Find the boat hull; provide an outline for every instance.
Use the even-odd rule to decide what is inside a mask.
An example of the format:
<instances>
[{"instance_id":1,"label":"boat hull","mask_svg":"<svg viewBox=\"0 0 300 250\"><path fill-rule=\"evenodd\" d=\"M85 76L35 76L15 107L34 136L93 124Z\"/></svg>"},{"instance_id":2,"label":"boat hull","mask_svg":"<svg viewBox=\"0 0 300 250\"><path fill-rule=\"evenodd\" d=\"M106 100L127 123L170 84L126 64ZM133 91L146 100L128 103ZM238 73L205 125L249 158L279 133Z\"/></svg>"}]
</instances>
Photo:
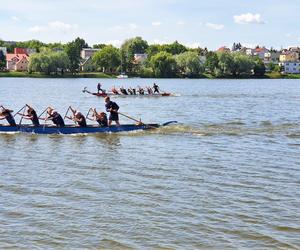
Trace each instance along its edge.
<instances>
[{"instance_id":1,"label":"boat hull","mask_svg":"<svg viewBox=\"0 0 300 250\"><path fill-rule=\"evenodd\" d=\"M111 92L104 93L90 92L85 87L82 91L83 93L87 93L98 97L104 97L108 96L112 97L161 97L174 96L174 94L165 92L161 93L157 93L149 94L146 93L142 95L137 93L136 95L130 94L127 95L123 94L115 94Z\"/></svg>"},{"instance_id":2,"label":"boat hull","mask_svg":"<svg viewBox=\"0 0 300 250\"><path fill-rule=\"evenodd\" d=\"M157 128L161 125L157 124L147 124L139 125L129 124L118 126L113 125L109 127L89 126L85 127L67 126L63 127L49 126L50 125L44 126L34 126L28 125L14 126L10 126L0 125L0 132L8 133L11 132L21 132L25 133L44 134L80 134L80 133L84 134L89 133L87 134L94 133L108 133L125 132L139 130L145 130L155 128Z\"/></svg>"}]
</instances>

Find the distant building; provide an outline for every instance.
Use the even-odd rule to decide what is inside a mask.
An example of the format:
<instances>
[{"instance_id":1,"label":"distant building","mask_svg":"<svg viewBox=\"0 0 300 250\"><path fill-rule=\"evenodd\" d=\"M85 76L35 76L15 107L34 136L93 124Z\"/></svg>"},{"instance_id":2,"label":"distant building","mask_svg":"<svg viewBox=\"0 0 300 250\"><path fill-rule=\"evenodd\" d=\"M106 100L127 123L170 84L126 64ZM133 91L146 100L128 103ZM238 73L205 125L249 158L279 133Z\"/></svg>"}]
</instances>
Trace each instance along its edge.
<instances>
[{"instance_id":1,"label":"distant building","mask_svg":"<svg viewBox=\"0 0 300 250\"><path fill-rule=\"evenodd\" d=\"M26 54L6 54L6 60L7 68L8 70L19 71L27 71L28 69L29 60L29 56Z\"/></svg>"},{"instance_id":2,"label":"distant building","mask_svg":"<svg viewBox=\"0 0 300 250\"><path fill-rule=\"evenodd\" d=\"M297 62L286 62L282 63L283 69L284 69L283 72L289 74L300 74L300 63L299 61Z\"/></svg>"},{"instance_id":3,"label":"distant building","mask_svg":"<svg viewBox=\"0 0 300 250\"><path fill-rule=\"evenodd\" d=\"M142 54L134 54L134 63L137 64L143 63L146 59L147 59L148 55L144 53Z\"/></svg>"},{"instance_id":4,"label":"distant building","mask_svg":"<svg viewBox=\"0 0 300 250\"><path fill-rule=\"evenodd\" d=\"M224 46L220 47L217 51L218 52L230 52L230 49L228 47Z\"/></svg>"},{"instance_id":5,"label":"distant building","mask_svg":"<svg viewBox=\"0 0 300 250\"><path fill-rule=\"evenodd\" d=\"M264 63L277 63L279 62L279 58L281 53L280 52L268 51L270 52L266 52L264 55Z\"/></svg>"},{"instance_id":6,"label":"distant building","mask_svg":"<svg viewBox=\"0 0 300 250\"><path fill-rule=\"evenodd\" d=\"M81 59L80 62L80 71L85 72L91 72L96 70L96 68L92 61L92 57L88 57L87 59Z\"/></svg>"},{"instance_id":7,"label":"distant building","mask_svg":"<svg viewBox=\"0 0 300 250\"><path fill-rule=\"evenodd\" d=\"M287 50L295 52L300 53L300 47L292 46L287 48L289 49Z\"/></svg>"},{"instance_id":8,"label":"distant building","mask_svg":"<svg viewBox=\"0 0 300 250\"><path fill-rule=\"evenodd\" d=\"M20 48L16 47L18 48L14 48L14 54L25 54L30 55L36 53L36 49L28 48Z\"/></svg>"},{"instance_id":9,"label":"distant building","mask_svg":"<svg viewBox=\"0 0 300 250\"><path fill-rule=\"evenodd\" d=\"M287 50L283 50L281 54L280 53L279 61L282 62L294 62L299 60L299 53L292 51Z\"/></svg>"},{"instance_id":10,"label":"distant building","mask_svg":"<svg viewBox=\"0 0 300 250\"><path fill-rule=\"evenodd\" d=\"M100 50L100 49L84 48L81 50L81 57L82 59L86 59L93 56L96 52Z\"/></svg>"},{"instance_id":11,"label":"distant building","mask_svg":"<svg viewBox=\"0 0 300 250\"><path fill-rule=\"evenodd\" d=\"M36 50L34 49L20 48L14 48L14 53L7 53L6 56L6 62L7 68L8 70L19 71L26 71L28 70L29 58L29 53L35 53Z\"/></svg>"},{"instance_id":12,"label":"distant building","mask_svg":"<svg viewBox=\"0 0 300 250\"><path fill-rule=\"evenodd\" d=\"M0 47L0 51L2 51L4 56L6 56L7 52L7 48L5 47Z\"/></svg>"}]
</instances>

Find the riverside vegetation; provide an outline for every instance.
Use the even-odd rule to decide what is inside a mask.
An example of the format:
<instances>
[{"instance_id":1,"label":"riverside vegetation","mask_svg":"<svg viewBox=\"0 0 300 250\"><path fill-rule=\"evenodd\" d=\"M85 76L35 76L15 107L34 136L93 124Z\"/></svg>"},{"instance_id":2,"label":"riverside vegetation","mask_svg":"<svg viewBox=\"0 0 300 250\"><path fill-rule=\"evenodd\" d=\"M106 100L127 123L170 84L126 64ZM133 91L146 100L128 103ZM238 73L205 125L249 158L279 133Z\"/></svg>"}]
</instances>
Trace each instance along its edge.
<instances>
[{"instance_id":1,"label":"riverside vegetation","mask_svg":"<svg viewBox=\"0 0 300 250\"><path fill-rule=\"evenodd\" d=\"M271 65L270 69L272 73L266 73L266 67L260 58L247 55L239 51L233 52L218 52L208 51L207 48L189 48L181 44L176 41L170 44L165 44L161 45L157 44L151 45L140 37L135 37L125 41L119 49L112 45L100 44L96 44L91 47L101 49L92 56L92 63L89 69L90 72L80 72L80 53L82 49L90 47L83 38L77 38L73 41L66 44L58 43L43 43L37 40L33 40L25 42L17 42L13 44L8 44L0 40L0 46L7 46L8 52L12 52L15 47L33 48L38 52L29 57L29 63L28 72L1 72L0 76L20 76L43 77L112 77L122 72L126 72L129 76L167 78L176 77L181 78L185 77L192 78L245 78L256 77L281 78L283 77L290 78L290 76L285 76L280 74L281 68L277 65ZM134 54L143 54L147 53L147 58L141 64L134 61ZM5 66L5 57L0 55L0 68ZM298 78L295 75L291 78Z\"/></svg>"}]
</instances>

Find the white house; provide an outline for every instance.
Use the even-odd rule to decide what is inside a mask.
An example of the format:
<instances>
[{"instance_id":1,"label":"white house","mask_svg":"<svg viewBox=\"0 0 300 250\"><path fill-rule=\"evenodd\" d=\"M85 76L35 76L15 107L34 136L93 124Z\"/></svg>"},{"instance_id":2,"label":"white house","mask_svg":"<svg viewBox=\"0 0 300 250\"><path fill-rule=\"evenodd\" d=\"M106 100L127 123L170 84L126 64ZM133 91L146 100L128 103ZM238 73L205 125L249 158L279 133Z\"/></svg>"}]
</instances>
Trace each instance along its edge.
<instances>
[{"instance_id":1,"label":"white house","mask_svg":"<svg viewBox=\"0 0 300 250\"><path fill-rule=\"evenodd\" d=\"M134 54L134 63L137 64L143 63L146 59L147 59L148 55L144 53L142 54Z\"/></svg>"},{"instance_id":2,"label":"white house","mask_svg":"<svg viewBox=\"0 0 300 250\"><path fill-rule=\"evenodd\" d=\"M296 62L284 62L280 65L282 65L284 69L283 72L289 74L300 74L300 62L298 61Z\"/></svg>"},{"instance_id":3,"label":"white house","mask_svg":"<svg viewBox=\"0 0 300 250\"><path fill-rule=\"evenodd\" d=\"M100 50L100 49L84 48L81 50L81 58L84 59L88 59L88 58L93 56L96 52Z\"/></svg>"}]
</instances>

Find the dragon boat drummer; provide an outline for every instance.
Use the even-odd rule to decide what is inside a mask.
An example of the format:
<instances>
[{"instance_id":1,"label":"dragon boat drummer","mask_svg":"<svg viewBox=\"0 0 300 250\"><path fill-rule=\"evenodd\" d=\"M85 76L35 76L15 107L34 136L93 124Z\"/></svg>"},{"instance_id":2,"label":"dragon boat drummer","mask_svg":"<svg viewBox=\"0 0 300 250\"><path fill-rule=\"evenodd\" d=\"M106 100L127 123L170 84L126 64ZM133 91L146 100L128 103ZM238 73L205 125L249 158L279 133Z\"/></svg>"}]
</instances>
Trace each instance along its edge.
<instances>
[{"instance_id":1,"label":"dragon boat drummer","mask_svg":"<svg viewBox=\"0 0 300 250\"><path fill-rule=\"evenodd\" d=\"M98 121L99 126L102 127L108 127L108 121L107 116L105 112L99 112L99 114L96 110L96 108L91 109L93 110L93 114L92 116L97 123Z\"/></svg>"},{"instance_id":2,"label":"dragon boat drummer","mask_svg":"<svg viewBox=\"0 0 300 250\"><path fill-rule=\"evenodd\" d=\"M159 90L159 86L155 83L154 82L153 87L154 93L160 93Z\"/></svg>"},{"instance_id":3,"label":"dragon boat drummer","mask_svg":"<svg viewBox=\"0 0 300 250\"><path fill-rule=\"evenodd\" d=\"M105 105L106 111L109 112L110 112L108 124L108 126L111 126L112 121L114 121L118 127L119 126L120 126L118 113L119 107L116 103L110 100L110 97L106 96L104 100L106 104Z\"/></svg>"},{"instance_id":4,"label":"dragon boat drummer","mask_svg":"<svg viewBox=\"0 0 300 250\"><path fill-rule=\"evenodd\" d=\"M86 119L84 115L80 112L78 110L74 109L71 106L69 107L72 113L73 113L73 117L69 117L67 118L71 119L77 123L79 127L87 127Z\"/></svg>"},{"instance_id":5,"label":"dragon boat drummer","mask_svg":"<svg viewBox=\"0 0 300 250\"><path fill-rule=\"evenodd\" d=\"M49 120L50 120L58 127L65 127L65 123L61 115L55 110L53 109L55 108L49 107L47 109L47 117L45 118L39 118L46 121Z\"/></svg>"},{"instance_id":6,"label":"dragon boat drummer","mask_svg":"<svg viewBox=\"0 0 300 250\"><path fill-rule=\"evenodd\" d=\"M16 123L14 118L12 114L13 110L8 109L3 107L4 106L1 106L2 110L0 112L0 120L2 120L6 119L10 126L16 126Z\"/></svg>"}]
</instances>

